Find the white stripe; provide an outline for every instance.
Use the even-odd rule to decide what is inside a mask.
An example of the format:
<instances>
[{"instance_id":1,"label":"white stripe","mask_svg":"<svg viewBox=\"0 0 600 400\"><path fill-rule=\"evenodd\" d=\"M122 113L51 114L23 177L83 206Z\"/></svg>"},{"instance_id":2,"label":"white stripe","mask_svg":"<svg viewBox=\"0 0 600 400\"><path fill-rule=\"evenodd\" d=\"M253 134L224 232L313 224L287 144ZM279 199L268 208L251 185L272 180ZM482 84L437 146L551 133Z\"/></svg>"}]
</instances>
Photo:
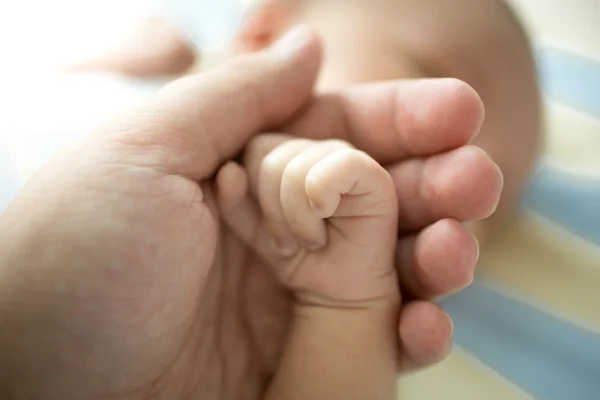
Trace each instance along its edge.
<instances>
[{"instance_id":1,"label":"white stripe","mask_svg":"<svg viewBox=\"0 0 600 400\"><path fill-rule=\"evenodd\" d=\"M546 134L545 155L549 162L558 166L563 170L586 176L600 177L600 157L598 157L598 149L600 149L600 120L572 109L561 104L547 100L545 104L545 130Z\"/></svg>"},{"instance_id":2,"label":"white stripe","mask_svg":"<svg viewBox=\"0 0 600 400\"><path fill-rule=\"evenodd\" d=\"M600 59L600 25L597 20L600 15L600 1L596 0L508 0L522 16L530 30L541 43L548 44L590 58Z\"/></svg>"}]
</instances>

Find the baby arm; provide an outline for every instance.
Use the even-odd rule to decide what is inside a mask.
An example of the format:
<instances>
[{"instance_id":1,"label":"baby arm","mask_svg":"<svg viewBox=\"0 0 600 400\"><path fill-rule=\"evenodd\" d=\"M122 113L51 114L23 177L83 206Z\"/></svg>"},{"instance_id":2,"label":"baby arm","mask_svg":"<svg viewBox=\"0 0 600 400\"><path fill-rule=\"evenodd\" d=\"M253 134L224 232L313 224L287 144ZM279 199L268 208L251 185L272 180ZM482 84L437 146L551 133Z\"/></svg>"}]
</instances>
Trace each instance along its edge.
<instances>
[{"instance_id":1,"label":"baby arm","mask_svg":"<svg viewBox=\"0 0 600 400\"><path fill-rule=\"evenodd\" d=\"M138 22L127 33L120 42L102 52L68 67L67 72L80 72L103 71L137 77L153 77L176 76L184 74L197 62L199 57L194 48L177 26L162 18L148 18Z\"/></svg>"},{"instance_id":2,"label":"baby arm","mask_svg":"<svg viewBox=\"0 0 600 400\"><path fill-rule=\"evenodd\" d=\"M293 321L294 327L283 352L282 367L272 387L273 393L293 380L309 375L314 384L299 393L285 393L289 398L312 399L312 388L331 387L331 399L343 398L333 390L351 387L356 399L392 399L396 397L397 345L397 322L400 300L394 260L397 232L397 202L394 185L388 173L369 156L340 141L291 140L283 136L263 135L250 145L243 168L235 164L229 164L222 169L217 178L219 205L226 224L262 258L296 298ZM293 362L300 353L305 354L308 348L314 349L315 359L303 366ZM287 243L274 243L272 231L289 234ZM320 372L333 370L328 365L345 365L333 375Z\"/></svg>"}]
</instances>

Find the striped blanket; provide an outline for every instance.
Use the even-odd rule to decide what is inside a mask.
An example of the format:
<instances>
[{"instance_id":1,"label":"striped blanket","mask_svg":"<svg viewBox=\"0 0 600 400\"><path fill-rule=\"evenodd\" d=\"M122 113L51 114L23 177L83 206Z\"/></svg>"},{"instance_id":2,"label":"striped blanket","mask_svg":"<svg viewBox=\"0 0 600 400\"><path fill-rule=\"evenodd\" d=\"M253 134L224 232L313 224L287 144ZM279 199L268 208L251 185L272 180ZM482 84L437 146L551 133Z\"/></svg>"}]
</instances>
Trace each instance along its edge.
<instances>
[{"instance_id":1,"label":"striped blanket","mask_svg":"<svg viewBox=\"0 0 600 400\"><path fill-rule=\"evenodd\" d=\"M436 367L403 379L401 386L401 399L493 400L498 399L589 400L600 399L600 24L600 2L592 0L514 0L515 5L522 10L537 42L539 67L545 96L547 139L545 153L524 200L525 214L514 227L483 253L474 286L440 302L454 319L456 346L447 361Z\"/></svg>"}]
</instances>

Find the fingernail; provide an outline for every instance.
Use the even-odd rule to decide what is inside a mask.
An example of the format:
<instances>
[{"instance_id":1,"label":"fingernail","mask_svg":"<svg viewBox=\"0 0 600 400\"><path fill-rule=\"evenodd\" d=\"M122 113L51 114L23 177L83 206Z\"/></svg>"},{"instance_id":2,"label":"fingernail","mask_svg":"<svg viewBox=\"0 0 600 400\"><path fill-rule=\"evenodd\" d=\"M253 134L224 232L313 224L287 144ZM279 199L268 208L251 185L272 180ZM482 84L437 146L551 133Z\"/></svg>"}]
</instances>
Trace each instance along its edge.
<instances>
[{"instance_id":1,"label":"fingernail","mask_svg":"<svg viewBox=\"0 0 600 400\"><path fill-rule=\"evenodd\" d=\"M306 45L306 43L312 40L312 32L307 26L301 25L295 27L290 30L272 46L271 50L276 53L286 56L293 54L300 48Z\"/></svg>"}]
</instances>

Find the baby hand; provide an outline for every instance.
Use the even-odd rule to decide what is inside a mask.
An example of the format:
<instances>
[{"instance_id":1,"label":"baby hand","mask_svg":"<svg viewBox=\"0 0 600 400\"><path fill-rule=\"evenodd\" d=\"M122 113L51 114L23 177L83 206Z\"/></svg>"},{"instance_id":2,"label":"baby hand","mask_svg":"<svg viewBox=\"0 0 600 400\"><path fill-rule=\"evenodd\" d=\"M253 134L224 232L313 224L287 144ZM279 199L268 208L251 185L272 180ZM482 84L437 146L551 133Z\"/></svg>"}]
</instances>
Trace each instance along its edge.
<instances>
[{"instance_id":1,"label":"baby hand","mask_svg":"<svg viewBox=\"0 0 600 400\"><path fill-rule=\"evenodd\" d=\"M328 399L348 399L347 393L354 393L353 399L394 399L396 395L396 379L398 348L396 328L400 307L400 299L394 261L397 232L397 199L392 179L384 169L366 154L354 149L347 143L335 140L315 141L272 135L264 135L255 139L247 149L243 167L233 163L226 165L217 176L217 198L224 223L271 267L280 280L296 296L292 317L292 328L288 333L279 368L271 387L277 398L314 399L317 393L329 392ZM314 383L297 393L281 393L281 389L304 379ZM335 393L335 387L344 389L344 393Z\"/></svg>"},{"instance_id":2,"label":"baby hand","mask_svg":"<svg viewBox=\"0 0 600 400\"><path fill-rule=\"evenodd\" d=\"M235 163L224 167L218 176L219 202L225 222L271 266L281 281L303 301L352 306L363 305L379 300L396 299L398 292L394 260L397 232L397 199L393 182L386 170L366 154L339 140L314 141L302 139L291 139L278 135L262 135L252 142L247 151L243 169ZM280 145L263 155L279 141ZM250 199L249 188L256 200Z\"/></svg>"}]
</instances>

